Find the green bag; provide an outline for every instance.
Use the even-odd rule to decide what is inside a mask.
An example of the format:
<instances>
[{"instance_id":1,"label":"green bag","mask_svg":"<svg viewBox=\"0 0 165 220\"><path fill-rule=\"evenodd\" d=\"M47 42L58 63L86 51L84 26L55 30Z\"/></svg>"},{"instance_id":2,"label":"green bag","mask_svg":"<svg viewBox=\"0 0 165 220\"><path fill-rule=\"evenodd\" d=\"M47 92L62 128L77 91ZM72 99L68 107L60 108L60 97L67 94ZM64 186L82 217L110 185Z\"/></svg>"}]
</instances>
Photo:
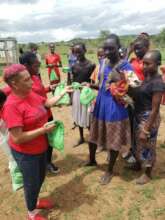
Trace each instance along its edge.
<instances>
[{"instance_id":1,"label":"green bag","mask_svg":"<svg viewBox=\"0 0 165 220\"><path fill-rule=\"evenodd\" d=\"M51 146L56 149L62 152L64 151L64 126L63 122L59 121L55 121L55 126L56 126L52 132L48 133L48 139L50 146Z\"/></svg>"},{"instance_id":2,"label":"green bag","mask_svg":"<svg viewBox=\"0 0 165 220\"><path fill-rule=\"evenodd\" d=\"M17 191L19 189L23 187L23 178L22 174L19 169L17 164L16 161L12 160L13 161L9 161L9 168L11 176L12 184L13 191Z\"/></svg>"},{"instance_id":3,"label":"green bag","mask_svg":"<svg viewBox=\"0 0 165 220\"><path fill-rule=\"evenodd\" d=\"M62 69L63 73L67 73L72 71L71 70L70 67L63 67Z\"/></svg>"},{"instance_id":4,"label":"green bag","mask_svg":"<svg viewBox=\"0 0 165 220\"><path fill-rule=\"evenodd\" d=\"M80 103L83 105L89 105L96 97L96 95L92 89L88 87L84 87L81 92L80 97Z\"/></svg>"},{"instance_id":5,"label":"green bag","mask_svg":"<svg viewBox=\"0 0 165 220\"><path fill-rule=\"evenodd\" d=\"M52 69L50 75L50 81L54 81L59 79L55 71L53 70L55 69Z\"/></svg>"},{"instance_id":6,"label":"green bag","mask_svg":"<svg viewBox=\"0 0 165 220\"><path fill-rule=\"evenodd\" d=\"M81 89L82 87L82 85L81 84L77 82L73 82L71 85L74 90Z\"/></svg>"},{"instance_id":7,"label":"green bag","mask_svg":"<svg viewBox=\"0 0 165 220\"><path fill-rule=\"evenodd\" d=\"M70 103L70 98L68 93L67 93L55 104L58 105L69 105ZM64 91L66 84L67 83L63 82L59 84L56 88L54 94L54 96L57 96L62 95L60 94Z\"/></svg>"}]
</instances>

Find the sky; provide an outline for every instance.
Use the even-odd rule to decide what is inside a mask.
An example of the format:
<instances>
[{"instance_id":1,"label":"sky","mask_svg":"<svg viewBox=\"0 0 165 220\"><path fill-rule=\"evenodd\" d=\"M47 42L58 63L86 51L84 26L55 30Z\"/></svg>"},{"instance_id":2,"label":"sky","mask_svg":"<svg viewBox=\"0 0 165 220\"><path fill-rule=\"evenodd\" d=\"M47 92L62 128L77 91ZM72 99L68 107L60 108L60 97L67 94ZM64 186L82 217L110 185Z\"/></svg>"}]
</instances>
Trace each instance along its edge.
<instances>
[{"instance_id":1,"label":"sky","mask_svg":"<svg viewBox=\"0 0 165 220\"><path fill-rule=\"evenodd\" d=\"M135 34L142 32L147 32L150 34L155 34L160 32L165 26L165 0L0 0L0 37L15 37L18 41L23 43L34 42L67 41L77 37L88 38L93 38L98 36L101 30L108 30L112 33L115 33L120 35Z\"/></svg>"}]
</instances>

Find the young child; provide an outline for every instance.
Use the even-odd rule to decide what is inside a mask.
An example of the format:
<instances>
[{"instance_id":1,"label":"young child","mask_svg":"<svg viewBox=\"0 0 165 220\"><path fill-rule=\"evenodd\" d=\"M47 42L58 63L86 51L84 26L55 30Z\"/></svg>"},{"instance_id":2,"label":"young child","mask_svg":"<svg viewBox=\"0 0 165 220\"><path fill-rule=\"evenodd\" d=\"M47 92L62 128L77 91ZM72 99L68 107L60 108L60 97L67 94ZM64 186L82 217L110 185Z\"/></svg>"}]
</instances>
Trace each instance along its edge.
<instances>
[{"instance_id":1,"label":"young child","mask_svg":"<svg viewBox=\"0 0 165 220\"><path fill-rule=\"evenodd\" d=\"M109 89L112 95L118 102L122 104L126 107L130 104L133 108L133 101L131 97L127 94L129 86L134 88L140 86L141 82L133 71L127 70L129 71L121 71L118 69L122 68L119 63L113 70L111 74L109 75L109 79L108 79L106 88ZM108 83L111 82L111 84Z\"/></svg>"}]
</instances>

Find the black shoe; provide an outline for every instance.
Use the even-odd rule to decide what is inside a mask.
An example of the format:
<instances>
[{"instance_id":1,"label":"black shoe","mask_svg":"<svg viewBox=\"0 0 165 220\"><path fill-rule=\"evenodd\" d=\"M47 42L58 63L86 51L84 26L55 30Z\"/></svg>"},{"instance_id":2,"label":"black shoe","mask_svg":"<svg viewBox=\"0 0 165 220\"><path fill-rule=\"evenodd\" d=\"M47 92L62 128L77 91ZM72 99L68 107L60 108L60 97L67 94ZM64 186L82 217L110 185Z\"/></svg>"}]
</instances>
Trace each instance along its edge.
<instances>
[{"instance_id":1,"label":"black shoe","mask_svg":"<svg viewBox=\"0 0 165 220\"><path fill-rule=\"evenodd\" d=\"M50 164L47 164L47 171L53 174L58 174L60 171L60 169L53 164L52 163L48 163Z\"/></svg>"}]
</instances>

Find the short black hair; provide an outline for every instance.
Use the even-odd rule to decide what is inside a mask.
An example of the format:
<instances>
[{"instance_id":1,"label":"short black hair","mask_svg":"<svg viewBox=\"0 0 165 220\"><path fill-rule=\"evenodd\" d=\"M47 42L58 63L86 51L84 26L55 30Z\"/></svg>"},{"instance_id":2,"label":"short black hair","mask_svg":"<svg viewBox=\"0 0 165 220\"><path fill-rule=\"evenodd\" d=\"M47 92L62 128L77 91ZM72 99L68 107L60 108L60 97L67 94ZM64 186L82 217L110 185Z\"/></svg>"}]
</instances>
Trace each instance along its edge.
<instances>
[{"instance_id":1,"label":"short black hair","mask_svg":"<svg viewBox=\"0 0 165 220\"><path fill-rule=\"evenodd\" d=\"M26 65L32 65L37 57L35 53L34 55L34 53L30 51L25 51L27 52L24 52L22 56L20 58L20 63L24 65L28 64Z\"/></svg>"},{"instance_id":2,"label":"short black hair","mask_svg":"<svg viewBox=\"0 0 165 220\"><path fill-rule=\"evenodd\" d=\"M118 46L119 49L121 46L120 39L118 35L114 34L110 34L107 38L107 39L111 39L115 40L115 41Z\"/></svg>"},{"instance_id":3,"label":"short black hair","mask_svg":"<svg viewBox=\"0 0 165 220\"><path fill-rule=\"evenodd\" d=\"M149 48L150 44L150 43L149 39L144 38L140 38L140 37L136 39L134 43L136 44L138 42L139 43L140 42L144 47Z\"/></svg>"},{"instance_id":4,"label":"short black hair","mask_svg":"<svg viewBox=\"0 0 165 220\"><path fill-rule=\"evenodd\" d=\"M2 104L6 101L7 97L5 93L1 90L0 91L0 104Z\"/></svg>"},{"instance_id":5,"label":"short black hair","mask_svg":"<svg viewBox=\"0 0 165 220\"><path fill-rule=\"evenodd\" d=\"M85 43L81 42L79 42L74 45L76 46L81 46L81 47L86 53L86 47Z\"/></svg>"},{"instance_id":6,"label":"short black hair","mask_svg":"<svg viewBox=\"0 0 165 220\"><path fill-rule=\"evenodd\" d=\"M38 49L38 45L34 43L29 43L29 49L36 49L37 50Z\"/></svg>"},{"instance_id":7,"label":"short black hair","mask_svg":"<svg viewBox=\"0 0 165 220\"><path fill-rule=\"evenodd\" d=\"M153 59L157 64L157 65L161 65L162 57L160 51L158 49L152 50L151 50L147 52L151 54Z\"/></svg>"}]
</instances>

